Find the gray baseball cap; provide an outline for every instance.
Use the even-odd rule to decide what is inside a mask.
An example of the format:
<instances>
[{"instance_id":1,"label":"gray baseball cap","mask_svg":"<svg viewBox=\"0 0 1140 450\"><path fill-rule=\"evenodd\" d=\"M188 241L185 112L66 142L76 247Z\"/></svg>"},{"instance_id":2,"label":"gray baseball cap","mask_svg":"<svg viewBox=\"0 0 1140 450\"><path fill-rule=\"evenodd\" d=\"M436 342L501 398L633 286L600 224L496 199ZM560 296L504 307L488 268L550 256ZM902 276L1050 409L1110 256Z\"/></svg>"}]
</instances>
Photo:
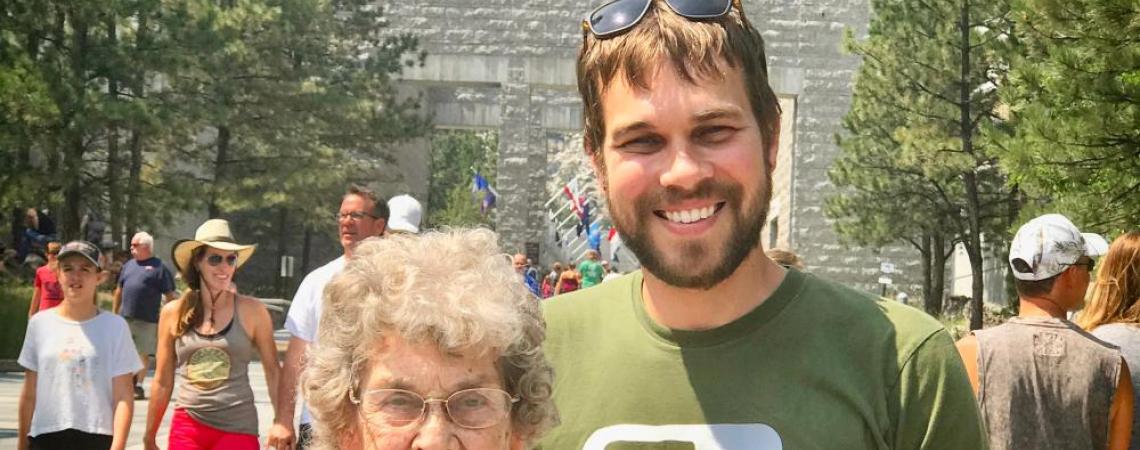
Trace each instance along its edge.
<instances>
[{"instance_id":1,"label":"gray baseball cap","mask_svg":"<svg viewBox=\"0 0 1140 450\"><path fill-rule=\"evenodd\" d=\"M1044 280L1058 275L1076 263L1082 256L1097 257L1107 253L1108 242L1099 235L1091 233L1081 233L1067 217L1059 214L1048 214L1030 220L1018 230L1011 244L1009 258L1009 263L1015 278L1028 281Z\"/></svg>"}]
</instances>

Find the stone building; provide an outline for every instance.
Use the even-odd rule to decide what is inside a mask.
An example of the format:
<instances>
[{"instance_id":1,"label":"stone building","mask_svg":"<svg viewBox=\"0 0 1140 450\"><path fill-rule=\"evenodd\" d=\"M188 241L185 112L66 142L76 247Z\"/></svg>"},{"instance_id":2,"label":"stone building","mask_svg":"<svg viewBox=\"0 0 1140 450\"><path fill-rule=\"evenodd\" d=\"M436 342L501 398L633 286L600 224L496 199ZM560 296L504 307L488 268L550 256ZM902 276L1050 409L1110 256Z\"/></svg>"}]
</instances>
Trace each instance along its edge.
<instances>
[{"instance_id":1,"label":"stone building","mask_svg":"<svg viewBox=\"0 0 1140 450\"><path fill-rule=\"evenodd\" d=\"M422 95L439 128L497 129L500 147L497 188L500 195L496 223L506 245L521 250L526 243L538 243L545 261L574 255L555 255L547 231L548 216L543 206L558 183L559 169L550 167L559 152L580 152L580 144L581 108L575 88L575 55L582 37L581 20L587 11L601 2L576 0L402 0L382 1L390 27L387 32L415 32L428 56L425 65L404 72L404 86L409 93ZM779 160L769 221L762 239L763 246L791 248L803 256L810 271L868 290L879 291L880 262L892 262L894 287L920 299L921 274L917 253L904 248L882 250L879 254L842 247L822 211L824 198L832 189L826 173L838 150L834 136L841 131L840 121L848 109L858 58L843 53L841 39L847 28L864 35L871 11L867 0L744 0L744 10L766 39L770 79L784 109ZM406 173L400 188L426 198L427 142L411 143L400 164Z\"/></svg>"}]
</instances>

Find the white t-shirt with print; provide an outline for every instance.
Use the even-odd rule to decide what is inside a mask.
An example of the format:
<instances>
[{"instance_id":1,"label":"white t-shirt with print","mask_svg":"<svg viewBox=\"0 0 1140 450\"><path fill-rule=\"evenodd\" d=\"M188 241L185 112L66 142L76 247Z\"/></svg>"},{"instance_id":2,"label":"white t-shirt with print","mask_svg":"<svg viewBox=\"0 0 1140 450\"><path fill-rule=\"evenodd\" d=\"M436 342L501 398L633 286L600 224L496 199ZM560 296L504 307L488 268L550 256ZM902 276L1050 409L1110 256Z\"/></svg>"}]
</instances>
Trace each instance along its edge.
<instances>
[{"instance_id":1,"label":"white t-shirt with print","mask_svg":"<svg viewBox=\"0 0 1140 450\"><path fill-rule=\"evenodd\" d=\"M36 400L29 435L34 436L70 429L96 434L113 435L113 377L134 373L142 369L127 323L122 317L102 310L92 318L82 322L77 322L60 317L58 307L34 315L29 321L18 363L26 369L37 373Z\"/></svg>"},{"instance_id":2,"label":"white t-shirt with print","mask_svg":"<svg viewBox=\"0 0 1140 450\"><path fill-rule=\"evenodd\" d=\"M291 303L284 327L290 332L292 336L305 341L311 345L317 343L317 330L320 319L322 307L322 295L325 287L344 267L347 260L342 256L308 274L301 283ZM306 424L311 423L312 419L307 406L303 404L300 424Z\"/></svg>"}]
</instances>

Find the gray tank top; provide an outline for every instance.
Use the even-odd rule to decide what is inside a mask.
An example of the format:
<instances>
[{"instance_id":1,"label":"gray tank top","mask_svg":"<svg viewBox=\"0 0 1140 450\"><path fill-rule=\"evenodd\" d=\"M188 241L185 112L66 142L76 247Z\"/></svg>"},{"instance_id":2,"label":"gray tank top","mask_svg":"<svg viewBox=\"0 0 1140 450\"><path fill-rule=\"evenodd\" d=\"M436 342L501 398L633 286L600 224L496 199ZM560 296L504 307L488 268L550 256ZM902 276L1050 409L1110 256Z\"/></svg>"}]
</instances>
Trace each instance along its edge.
<instances>
[{"instance_id":1,"label":"gray tank top","mask_svg":"<svg viewBox=\"0 0 1140 450\"><path fill-rule=\"evenodd\" d=\"M1052 318L1028 318L1016 317L1001 326L974 332L978 342L979 404L993 450L1053 449L1058 450L1102 450L1107 448L1110 409L1120 369L1120 355L1116 348L1094 337L1067 320Z\"/></svg>"},{"instance_id":2,"label":"gray tank top","mask_svg":"<svg viewBox=\"0 0 1140 450\"><path fill-rule=\"evenodd\" d=\"M258 435L257 413L248 376L248 367L254 351L251 340L241 325L235 300L233 319L223 330L213 335L203 335L192 329L174 341L177 358L177 376L179 387L176 406L183 409L196 420L211 427L228 432Z\"/></svg>"},{"instance_id":3,"label":"gray tank top","mask_svg":"<svg viewBox=\"0 0 1140 450\"><path fill-rule=\"evenodd\" d=\"M1130 324L1116 323L1103 325L1091 331L1093 335L1111 344L1118 346L1131 374L1137 374L1140 369L1140 324ZM1140 442L1138 438L1140 434L1140 414L1134 414L1132 433L1131 450L1140 450ZM1132 381L1136 398L1136 404L1140 404L1140 376L1133 375Z\"/></svg>"}]
</instances>

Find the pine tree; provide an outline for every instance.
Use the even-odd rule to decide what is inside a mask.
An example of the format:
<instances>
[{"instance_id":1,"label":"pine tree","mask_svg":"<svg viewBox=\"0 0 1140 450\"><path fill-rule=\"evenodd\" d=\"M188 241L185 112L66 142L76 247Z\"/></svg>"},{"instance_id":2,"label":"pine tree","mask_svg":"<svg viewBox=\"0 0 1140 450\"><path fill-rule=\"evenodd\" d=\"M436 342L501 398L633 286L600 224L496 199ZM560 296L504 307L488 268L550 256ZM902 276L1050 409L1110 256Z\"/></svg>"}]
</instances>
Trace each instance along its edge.
<instances>
[{"instance_id":1,"label":"pine tree","mask_svg":"<svg viewBox=\"0 0 1140 450\"><path fill-rule=\"evenodd\" d=\"M934 249L933 241L962 242L969 257L973 275L971 329L981 328L983 287L982 260L986 245L999 249L1010 218L1011 195L999 170L990 135L1003 133L1006 126L996 114L996 87L1004 80L1007 55L1013 43L1009 36L1009 7L1005 1L985 2L974 0L935 2L899 0L872 0L874 13L866 40L848 39L848 50L864 58L857 78L853 106L844 125L852 137L839 139L843 153L832 177L841 190L829 203L829 212L837 219L837 231L845 236L866 235L868 245L904 239L920 248L929 240L927 260L934 261L933 253L944 255L945 249Z\"/></svg>"},{"instance_id":2,"label":"pine tree","mask_svg":"<svg viewBox=\"0 0 1140 450\"><path fill-rule=\"evenodd\" d=\"M1003 156L1003 166L1016 184L1034 196L1044 197L1049 211L1066 213L1083 227L1110 234L1135 228L1140 221L1140 4L1125 0L1022 0L1015 3L1018 36L1026 48L1012 64L1011 83L1002 90L1003 97L1010 105L1011 119L1017 123L1017 136L1004 142L1008 150Z\"/></svg>"}]
</instances>

